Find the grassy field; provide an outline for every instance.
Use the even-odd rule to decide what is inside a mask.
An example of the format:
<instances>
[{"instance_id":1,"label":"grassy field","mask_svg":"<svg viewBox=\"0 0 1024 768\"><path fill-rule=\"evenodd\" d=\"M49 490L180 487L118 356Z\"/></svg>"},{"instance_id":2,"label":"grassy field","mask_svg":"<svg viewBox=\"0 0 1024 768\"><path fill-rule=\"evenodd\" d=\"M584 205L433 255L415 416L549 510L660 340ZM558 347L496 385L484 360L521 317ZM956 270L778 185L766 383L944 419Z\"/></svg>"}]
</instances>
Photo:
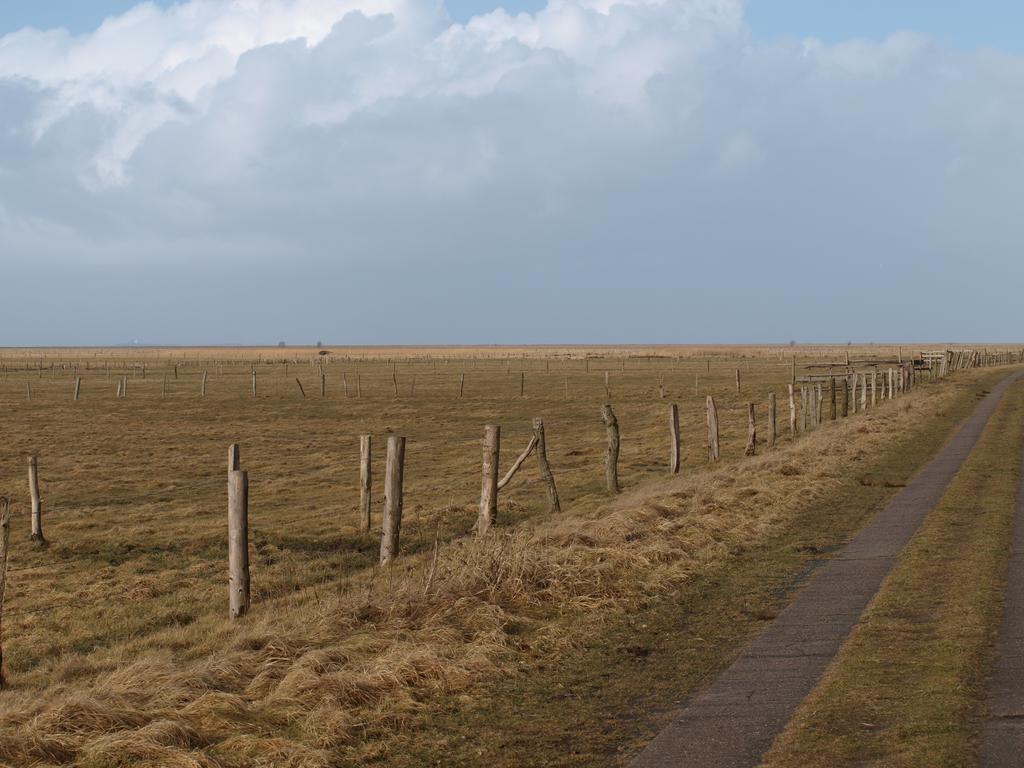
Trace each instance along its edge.
<instances>
[{"instance_id":1,"label":"grassy field","mask_svg":"<svg viewBox=\"0 0 1024 768\"><path fill-rule=\"evenodd\" d=\"M18 765L333 765L395 758L403 739L455 696L480 696L479 682L506 676L529 656L570 652L581 629L652 601L785 528L814 500L824 498L869 458L911 438L922 422L952 411L988 373L974 371L793 442L786 435L785 390L795 352L798 368L865 356L896 357L896 348L421 349L333 350L325 365L327 394L320 397L317 350L11 350L0 355L0 493L15 499L16 517L3 633L11 689L0 694L0 759ZM358 435L376 436L375 480L380 488L383 438L391 432L408 437L403 557L392 570L375 569L378 539L357 533ZM503 470L528 440L533 416L543 416L564 513L549 520L543 490L532 464L500 495L500 533L482 541L466 536L475 518L480 479L480 439L485 422L503 425ZM254 614L236 625L226 621L225 452L231 442L242 443L242 464L249 472ZM770 455L744 460L747 402L755 402L762 425L771 391L779 396L780 447ZM598 406L613 403L624 435L620 475L627 493L610 502L603 481L604 432ZM38 453L48 548L33 548L27 540L26 455ZM683 477L668 481L667 403L678 402L682 413ZM718 400L725 462L707 470L704 395ZM434 536L442 543L434 580L428 580ZM127 397L113 396L120 376L128 376ZM82 377L81 400L71 400L75 375ZM207 397L199 398L201 372L208 371ZM251 368L257 369L257 397L250 396Z\"/></svg>"}]
</instances>

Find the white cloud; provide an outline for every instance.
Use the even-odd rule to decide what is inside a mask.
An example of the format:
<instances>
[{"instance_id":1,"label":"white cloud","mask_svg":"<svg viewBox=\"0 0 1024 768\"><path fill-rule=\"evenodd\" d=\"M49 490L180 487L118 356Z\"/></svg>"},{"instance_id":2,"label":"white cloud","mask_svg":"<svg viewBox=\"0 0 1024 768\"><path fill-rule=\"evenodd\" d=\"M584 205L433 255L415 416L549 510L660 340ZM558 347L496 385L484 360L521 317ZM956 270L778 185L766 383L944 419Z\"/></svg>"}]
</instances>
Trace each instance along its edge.
<instances>
[{"instance_id":1,"label":"white cloud","mask_svg":"<svg viewBox=\"0 0 1024 768\"><path fill-rule=\"evenodd\" d=\"M769 317L779 296L795 283L774 267L779 258L828 297L821 308L832 310L839 296L861 302L870 285L880 299L905 306L922 269L959 276L958 255L970 249L978 263L1024 277L1005 252L1023 231L1014 203L1024 171L1024 63L994 52L954 53L910 32L873 42L758 44L748 36L740 0L553 0L536 15L495 11L458 26L431 0L195 0L165 10L145 4L85 35L24 30L0 40L0 251L77 264L157 265L281 258L279 274L261 286L270 291L315 271L324 286L350 280L354 264L375 265L361 280L408 278L408 288L459 284L516 285L510 271L551 283L552 298L581 329L600 327L603 300L578 288L593 274L621 290L635 289L633 329L674 327L679 311L696 318L708 296L688 296L688 286L721 279ZM877 262L882 253L890 265L881 285L850 265ZM798 335L782 319L758 326L784 340ZM368 303L373 293L363 286L351 301Z\"/></svg>"}]
</instances>

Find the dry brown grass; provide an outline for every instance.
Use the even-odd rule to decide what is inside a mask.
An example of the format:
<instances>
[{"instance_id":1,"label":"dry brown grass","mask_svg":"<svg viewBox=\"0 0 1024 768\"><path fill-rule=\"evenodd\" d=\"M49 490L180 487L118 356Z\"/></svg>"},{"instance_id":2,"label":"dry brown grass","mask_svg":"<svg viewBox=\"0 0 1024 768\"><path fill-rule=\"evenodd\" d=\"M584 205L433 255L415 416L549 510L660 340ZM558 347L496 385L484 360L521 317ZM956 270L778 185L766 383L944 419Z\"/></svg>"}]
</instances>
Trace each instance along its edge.
<instances>
[{"instance_id":1,"label":"dry brown grass","mask_svg":"<svg viewBox=\"0 0 1024 768\"><path fill-rule=\"evenodd\" d=\"M11 573L7 652L14 687L0 695L0 758L15 765L327 766L385 755L391 733L427 718L432 700L512 668L525 645L556 648L571 644L604 615L666 590L778 527L810 499L825 499L838 477L950 402L957 386L923 387L912 397L783 445L772 454L705 469L701 397L710 388L722 404L725 456L741 456L747 395L734 395L734 361L717 361L708 377L705 360L664 358L607 362L624 437L623 477L630 490L610 503L601 491L603 432L596 408L603 398L603 367L595 361L588 376L575 361L572 397L563 400L563 371L541 372L534 358L524 400L504 361L475 358L466 400L452 398L451 374L434 376L423 359L400 364L400 381L418 365L417 398L390 396L390 366L363 361L365 398L341 398L335 390L340 362L330 363L332 397L300 400L279 366L261 368L265 395L246 399L246 368L238 366L211 380L210 398L195 398L195 375L160 399L162 373L130 381L128 400L115 401L104 374L89 372L82 403L69 403L68 374L38 383L33 402L21 401L25 374L11 374L0 385L4 452L0 460L0 492L23 498L24 454L39 451L50 548L16 550ZM355 533L356 435L390 428L410 437L404 558L391 570L373 569L375 542ZM547 520L539 480L526 477L501 498L504 529L483 541L467 537L479 480L479 433L484 420L505 425L506 456L526 442L530 415L545 415L554 466L566 512ZM239 439L252 480L254 613L241 624L224 621L224 446ZM656 396L660 376L684 412L684 477L665 480L665 402ZM740 362L747 391L782 393L790 369L768 355ZM439 528L442 541L435 578L427 590L431 541ZM692 377L701 370L704 383L695 394ZM307 393L316 385L306 364Z\"/></svg>"}]
</instances>

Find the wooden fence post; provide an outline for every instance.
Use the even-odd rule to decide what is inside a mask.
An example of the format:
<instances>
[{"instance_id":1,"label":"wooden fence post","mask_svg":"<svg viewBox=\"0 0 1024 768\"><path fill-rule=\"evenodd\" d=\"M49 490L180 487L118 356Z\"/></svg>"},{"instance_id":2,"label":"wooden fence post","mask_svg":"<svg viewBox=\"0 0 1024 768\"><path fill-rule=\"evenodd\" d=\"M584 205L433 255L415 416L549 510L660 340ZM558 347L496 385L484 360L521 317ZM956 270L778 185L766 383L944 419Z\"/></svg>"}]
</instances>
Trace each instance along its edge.
<instances>
[{"instance_id":1,"label":"wooden fence post","mask_svg":"<svg viewBox=\"0 0 1024 768\"><path fill-rule=\"evenodd\" d=\"M81 377L76 377L74 391L74 401L78 402L81 388Z\"/></svg>"},{"instance_id":2,"label":"wooden fence post","mask_svg":"<svg viewBox=\"0 0 1024 768\"><path fill-rule=\"evenodd\" d=\"M250 584L248 546L248 473L237 469L228 472L228 521L229 599L229 618L234 620L242 617L248 613L250 606Z\"/></svg>"},{"instance_id":3,"label":"wooden fence post","mask_svg":"<svg viewBox=\"0 0 1024 768\"><path fill-rule=\"evenodd\" d=\"M42 505L39 488L37 456L31 455L28 460L29 485L31 501L31 540L43 546L46 542L43 532L41 518L42 510Z\"/></svg>"},{"instance_id":4,"label":"wooden fence post","mask_svg":"<svg viewBox=\"0 0 1024 768\"><path fill-rule=\"evenodd\" d=\"M30 401L32 400L32 395L31 382L26 382L27 400Z\"/></svg>"},{"instance_id":5,"label":"wooden fence post","mask_svg":"<svg viewBox=\"0 0 1024 768\"><path fill-rule=\"evenodd\" d=\"M835 421L837 418L837 401L836 382L834 377L830 377L830 420Z\"/></svg>"},{"instance_id":6,"label":"wooden fence post","mask_svg":"<svg viewBox=\"0 0 1024 768\"><path fill-rule=\"evenodd\" d=\"M855 372L851 377L851 399L850 412L854 414L858 413L858 376Z\"/></svg>"},{"instance_id":7,"label":"wooden fence post","mask_svg":"<svg viewBox=\"0 0 1024 768\"><path fill-rule=\"evenodd\" d=\"M866 372L859 375L860 377L860 407L861 411L865 411L867 408L867 383Z\"/></svg>"},{"instance_id":8,"label":"wooden fence post","mask_svg":"<svg viewBox=\"0 0 1024 768\"><path fill-rule=\"evenodd\" d=\"M372 488L371 456L372 452L372 436L363 434L360 438L360 499L359 504L360 520L359 531L366 533L371 530Z\"/></svg>"},{"instance_id":9,"label":"wooden fence post","mask_svg":"<svg viewBox=\"0 0 1024 768\"><path fill-rule=\"evenodd\" d=\"M300 391L300 393L303 399L306 397L303 385L298 377L295 378L296 384L297 384Z\"/></svg>"},{"instance_id":10,"label":"wooden fence post","mask_svg":"<svg viewBox=\"0 0 1024 768\"><path fill-rule=\"evenodd\" d=\"M748 439L745 451L745 456L754 456L756 453L756 418L755 407L753 403L748 403Z\"/></svg>"},{"instance_id":11,"label":"wooden fence post","mask_svg":"<svg viewBox=\"0 0 1024 768\"><path fill-rule=\"evenodd\" d=\"M322 398L326 396L326 375L321 370L320 377L320 394Z\"/></svg>"},{"instance_id":12,"label":"wooden fence post","mask_svg":"<svg viewBox=\"0 0 1024 768\"><path fill-rule=\"evenodd\" d=\"M546 488L549 504L549 512L561 512L560 503L554 479L546 453L546 437L542 418L537 417L533 419L533 430L536 441L536 447L539 469Z\"/></svg>"},{"instance_id":13,"label":"wooden fence post","mask_svg":"<svg viewBox=\"0 0 1024 768\"><path fill-rule=\"evenodd\" d=\"M843 377L843 387L841 409L841 416L844 418L848 417L849 413L849 400L850 390L848 377Z\"/></svg>"},{"instance_id":14,"label":"wooden fence post","mask_svg":"<svg viewBox=\"0 0 1024 768\"><path fill-rule=\"evenodd\" d=\"M678 474L680 470L680 434L679 409L677 404L674 403L670 405L669 414L670 444L670 474Z\"/></svg>"},{"instance_id":15,"label":"wooden fence post","mask_svg":"<svg viewBox=\"0 0 1024 768\"><path fill-rule=\"evenodd\" d=\"M257 395L257 376L254 367L251 372L251 388L252 396L254 399Z\"/></svg>"},{"instance_id":16,"label":"wooden fence post","mask_svg":"<svg viewBox=\"0 0 1024 768\"><path fill-rule=\"evenodd\" d=\"M708 430L708 440L709 460L713 462L720 460L719 427L717 409L713 396L708 395L706 401L707 420Z\"/></svg>"},{"instance_id":17,"label":"wooden fence post","mask_svg":"<svg viewBox=\"0 0 1024 768\"><path fill-rule=\"evenodd\" d=\"M236 471L240 470L240 448L239 444L230 444L228 451L228 472Z\"/></svg>"},{"instance_id":18,"label":"wooden fence post","mask_svg":"<svg viewBox=\"0 0 1024 768\"><path fill-rule=\"evenodd\" d=\"M525 372L521 370L520 383L520 397L525 397Z\"/></svg>"},{"instance_id":19,"label":"wooden fence post","mask_svg":"<svg viewBox=\"0 0 1024 768\"><path fill-rule=\"evenodd\" d=\"M606 484L608 492L618 493L620 489L617 470L620 445L620 438L618 422L609 404L604 404L602 408L602 418L606 426L607 438L606 469Z\"/></svg>"},{"instance_id":20,"label":"wooden fence post","mask_svg":"<svg viewBox=\"0 0 1024 768\"><path fill-rule=\"evenodd\" d=\"M604 377L604 382L606 398L610 398L609 372L606 369Z\"/></svg>"},{"instance_id":21,"label":"wooden fence post","mask_svg":"<svg viewBox=\"0 0 1024 768\"><path fill-rule=\"evenodd\" d=\"M877 383L878 375L877 370L873 370L871 376L871 406L875 407L877 403Z\"/></svg>"},{"instance_id":22,"label":"wooden fence post","mask_svg":"<svg viewBox=\"0 0 1024 768\"><path fill-rule=\"evenodd\" d=\"M809 404L808 385L801 385L801 400L800 431L805 433L808 429L809 419Z\"/></svg>"},{"instance_id":23,"label":"wooden fence post","mask_svg":"<svg viewBox=\"0 0 1024 768\"><path fill-rule=\"evenodd\" d=\"M208 373L205 369L202 374L201 387L201 397L206 397L207 383Z\"/></svg>"},{"instance_id":24,"label":"wooden fence post","mask_svg":"<svg viewBox=\"0 0 1024 768\"><path fill-rule=\"evenodd\" d=\"M10 503L8 498L0 498L0 691L6 686L3 662L3 620L3 615L6 587L6 580L10 527Z\"/></svg>"},{"instance_id":25,"label":"wooden fence post","mask_svg":"<svg viewBox=\"0 0 1024 768\"><path fill-rule=\"evenodd\" d=\"M791 436L795 437L796 433L797 421L794 385L793 383L788 384L789 414L789 420Z\"/></svg>"},{"instance_id":26,"label":"wooden fence post","mask_svg":"<svg viewBox=\"0 0 1024 768\"><path fill-rule=\"evenodd\" d=\"M735 379L736 391L738 395L741 391L741 377L740 370L738 367L735 372Z\"/></svg>"},{"instance_id":27,"label":"wooden fence post","mask_svg":"<svg viewBox=\"0 0 1024 768\"><path fill-rule=\"evenodd\" d=\"M768 404L768 435L767 444L769 448L775 447L777 436L777 405L775 393L770 393Z\"/></svg>"},{"instance_id":28,"label":"wooden fence post","mask_svg":"<svg viewBox=\"0 0 1024 768\"><path fill-rule=\"evenodd\" d=\"M388 437L386 455L384 498L384 505L382 523L383 530L381 544L380 565L388 565L398 556L403 507L403 495L404 461L406 438L392 435Z\"/></svg>"},{"instance_id":29,"label":"wooden fence post","mask_svg":"<svg viewBox=\"0 0 1024 768\"><path fill-rule=\"evenodd\" d=\"M464 395L465 374L464 372L460 374L459 385L459 393L458 397L461 399Z\"/></svg>"},{"instance_id":30,"label":"wooden fence post","mask_svg":"<svg viewBox=\"0 0 1024 768\"><path fill-rule=\"evenodd\" d=\"M497 520L498 479L500 455L500 425L485 425L484 439L482 444L483 450L481 496L479 510L477 530L479 535L484 535Z\"/></svg>"}]
</instances>

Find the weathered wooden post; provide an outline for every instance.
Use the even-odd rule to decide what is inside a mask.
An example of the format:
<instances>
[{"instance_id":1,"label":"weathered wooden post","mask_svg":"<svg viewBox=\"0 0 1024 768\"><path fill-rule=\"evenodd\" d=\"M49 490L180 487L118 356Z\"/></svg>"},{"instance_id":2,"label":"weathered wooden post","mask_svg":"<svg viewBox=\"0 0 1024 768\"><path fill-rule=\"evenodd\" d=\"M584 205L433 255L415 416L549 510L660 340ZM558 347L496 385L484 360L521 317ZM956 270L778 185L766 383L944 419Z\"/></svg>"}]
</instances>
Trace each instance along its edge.
<instances>
[{"instance_id":1,"label":"weathered wooden post","mask_svg":"<svg viewBox=\"0 0 1024 768\"><path fill-rule=\"evenodd\" d=\"M855 373L851 375L851 400L850 409L851 413L856 414L858 410L858 375Z\"/></svg>"},{"instance_id":2,"label":"weathered wooden post","mask_svg":"<svg viewBox=\"0 0 1024 768\"><path fill-rule=\"evenodd\" d=\"M768 403L768 432L767 444L770 449L775 446L777 437L777 406L775 393L770 393Z\"/></svg>"},{"instance_id":3,"label":"weathered wooden post","mask_svg":"<svg viewBox=\"0 0 1024 768\"><path fill-rule=\"evenodd\" d=\"M860 408L862 412L867 410L867 373L860 373Z\"/></svg>"},{"instance_id":4,"label":"weathered wooden post","mask_svg":"<svg viewBox=\"0 0 1024 768\"><path fill-rule=\"evenodd\" d=\"M42 511L42 506L39 488L37 456L31 455L28 460L29 487L31 502L31 541L44 546L46 542L43 532L41 517Z\"/></svg>"},{"instance_id":5,"label":"weathered wooden post","mask_svg":"<svg viewBox=\"0 0 1024 768\"><path fill-rule=\"evenodd\" d=\"M295 380L298 387L300 391L301 396L304 400L306 396L303 385L298 377L296 377Z\"/></svg>"},{"instance_id":6,"label":"weathered wooden post","mask_svg":"<svg viewBox=\"0 0 1024 768\"><path fill-rule=\"evenodd\" d=\"M877 370L873 370L871 376L871 406L875 407L877 403L877 386L878 374Z\"/></svg>"},{"instance_id":7,"label":"weathered wooden post","mask_svg":"<svg viewBox=\"0 0 1024 768\"><path fill-rule=\"evenodd\" d=\"M240 470L240 444L230 444L228 451L228 472L236 471Z\"/></svg>"},{"instance_id":8,"label":"weathered wooden post","mask_svg":"<svg viewBox=\"0 0 1024 768\"><path fill-rule=\"evenodd\" d=\"M805 385L801 385L801 398L800 429L801 432L807 432L809 423L809 398L808 387Z\"/></svg>"},{"instance_id":9,"label":"weathered wooden post","mask_svg":"<svg viewBox=\"0 0 1024 768\"><path fill-rule=\"evenodd\" d=\"M680 470L680 433L679 410L678 405L674 403L670 405L669 414L670 446L670 474L678 474Z\"/></svg>"},{"instance_id":10,"label":"weathered wooden post","mask_svg":"<svg viewBox=\"0 0 1024 768\"><path fill-rule=\"evenodd\" d=\"M459 399L463 398L464 394L465 374L464 372L460 374L459 387Z\"/></svg>"},{"instance_id":11,"label":"weathered wooden post","mask_svg":"<svg viewBox=\"0 0 1024 768\"><path fill-rule=\"evenodd\" d=\"M326 377L325 373L321 370L320 377L320 394L322 398L326 396Z\"/></svg>"},{"instance_id":12,"label":"weathered wooden post","mask_svg":"<svg viewBox=\"0 0 1024 768\"><path fill-rule=\"evenodd\" d=\"M78 402L81 388L81 377L76 377L75 381L74 394L74 401Z\"/></svg>"},{"instance_id":13,"label":"weathered wooden post","mask_svg":"<svg viewBox=\"0 0 1024 768\"><path fill-rule=\"evenodd\" d=\"M618 422L609 404L604 404L602 408L602 418L606 427L607 437L606 470L606 484L609 492L616 493L620 490L618 479L617 468L620 446L620 438Z\"/></svg>"},{"instance_id":14,"label":"weathered wooden post","mask_svg":"<svg viewBox=\"0 0 1024 768\"><path fill-rule=\"evenodd\" d=\"M482 480L477 530L479 535L484 535L497 520L498 477L500 456L500 425L486 425L483 443Z\"/></svg>"},{"instance_id":15,"label":"weathered wooden post","mask_svg":"<svg viewBox=\"0 0 1024 768\"><path fill-rule=\"evenodd\" d=\"M546 437L542 418L536 416L533 420L533 429L536 447L539 469L546 488L549 504L549 512L561 512L560 503L554 479L546 453Z\"/></svg>"},{"instance_id":16,"label":"weathered wooden post","mask_svg":"<svg viewBox=\"0 0 1024 768\"><path fill-rule=\"evenodd\" d=\"M361 380L361 374L357 372L356 375L356 396L361 399L362 395Z\"/></svg>"},{"instance_id":17,"label":"weathered wooden post","mask_svg":"<svg viewBox=\"0 0 1024 768\"><path fill-rule=\"evenodd\" d=\"M741 377L740 370L738 367L735 371L735 379L736 391L738 395L741 391Z\"/></svg>"},{"instance_id":18,"label":"weathered wooden post","mask_svg":"<svg viewBox=\"0 0 1024 768\"><path fill-rule=\"evenodd\" d=\"M27 401L31 401L32 399L32 395L31 382L26 382Z\"/></svg>"},{"instance_id":19,"label":"weathered wooden post","mask_svg":"<svg viewBox=\"0 0 1024 768\"><path fill-rule=\"evenodd\" d=\"M665 397L664 376L661 376L659 382L659 397L664 400Z\"/></svg>"},{"instance_id":20,"label":"weathered wooden post","mask_svg":"<svg viewBox=\"0 0 1024 768\"><path fill-rule=\"evenodd\" d=\"M248 545L248 472L235 469L228 472L228 549L229 571L229 618L233 620L241 618L248 613L250 606L250 583Z\"/></svg>"},{"instance_id":21,"label":"weathered wooden post","mask_svg":"<svg viewBox=\"0 0 1024 768\"><path fill-rule=\"evenodd\" d=\"M394 398L397 399L399 398L399 392L397 380L397 376L394 369L392 373L393 384Z\"/></svg>"},{"instance_id":22,"label":"weathered wooden post","mask_svg":"<svg viewBox=\"0 0 1024 768\"><path fill-rule=\"evenodd\" d=\"M520 397L525 397L525 372L521 370L520 383Z\"/></svg>"},{"instance_id":23,"label":"weathered wooden post","mask_svg":"<svg viewBox=\"0 0 1024 768\"><path fill-rule=\"evenodd\" d=\"M360 520L359 531L366 533L371 530L372 489L371 457L372 449L372 436L363 434L360 438L360 499L359 504Z\"/></svg>"},{"instance_id":24,"label":"weathered wooden post","mask_svg":"<svg viewBox=\"0 0 1024 768\"><path fill-rule=\"evenodd\" d=\"M844 418L848 417L849 413L849 400L850 390L848 377L843 377L843 387L841 409L841 416Z\"/></svg>"},{"instance_id":25,"label":"weathered wooden post","mask_svg":"<svg viewBox=\"0 0 1024 768\"><path fill-rule=\"evenodd\" d=\"M254 399L257 395L257 377L256 372L254 367L251 372L251 390L252 396Z\"/></svg>"},{"instance_id":26,"label":"weathered wooden post","mask_svg":"<svg viewBox=\"0 0 1024 768\"><path fill-rule=\"evenodd\" d=\"M788 387L789 411L789 420L791 436L795 437L797 429L797 415L795 397L795 391L794 384L791 383L787 385Z\"/></svg>"},{"instance_id":27,"label":"weathered wooden post","mask_svg":"<svg viewBox=\"0 0 1024 768\"><path fill-rule=\"evenodd\" d=\"M837 418L837 401L836 382L834 377L830 377L830 383L829 387L830 393L830 420L835 421Z\"/></svg>"},{"instance_id":28,"label":"weathered wooden post","mask_svg":"<svg viewBox=\"0 0 1024 768\"><path fill-rule=\"evenodd\" d=\"M383 530L381 544L380 565L388 565L398 556L403 507L404 461L406 438L392 435L388 437L386 455L384 498L384 505L382 523Z\"/></svg>"},{"instance_id":29,"label":"weathered wooden post","mask_svg":"<svg viewBox=\"0 0 1024 768\"><path fill-rule=\"evenodd\" d=\"M6 686L3 662L3 614L5 597L10 527L10 503L8 498L0 498L0 691Z\"/></svg>"},{"instance_id":30,"label":"weathered wooden post","mask_svg":"<svg viewBox=\"0 0 1024 768\"><path fill-rule=\"evenodd\" d=\"M720 460L719 427L717 409L713 396L708 395L706 401L707 420L708 430L708 440L709 460L713 462Z\"/></svg>"},{"instance_id":31,"label":"weathered wooden post","mask_svg":"<svg viewBox=\"0 0 1024 768\"><path fill-rule=\"evenodd\" d=\"M202 374L201 387L201 397L206 397L208 373L205 369Z\"/></svg>"},{"instance_id":32,"label":"weathered wooden post","mask_svg":"<svg viewBox=\"0 0 1024 768\"><path fill-rule=\"evenodd\" d=\"M755 407L753 403L748 403L748 438L745 453L746 456L754 456L756 453L756 418Z\"/></svg>"},{"instance_id":33,"label":"weathered wooden post","mask_svg":"<svg viewBox=\"0 0 1024 768\"><path fill-rule=\"evenodd\" d=\"M606 369L604 376L604 383L606 398L610 398L609 372Z\"/></svg>"}]
</instances>

